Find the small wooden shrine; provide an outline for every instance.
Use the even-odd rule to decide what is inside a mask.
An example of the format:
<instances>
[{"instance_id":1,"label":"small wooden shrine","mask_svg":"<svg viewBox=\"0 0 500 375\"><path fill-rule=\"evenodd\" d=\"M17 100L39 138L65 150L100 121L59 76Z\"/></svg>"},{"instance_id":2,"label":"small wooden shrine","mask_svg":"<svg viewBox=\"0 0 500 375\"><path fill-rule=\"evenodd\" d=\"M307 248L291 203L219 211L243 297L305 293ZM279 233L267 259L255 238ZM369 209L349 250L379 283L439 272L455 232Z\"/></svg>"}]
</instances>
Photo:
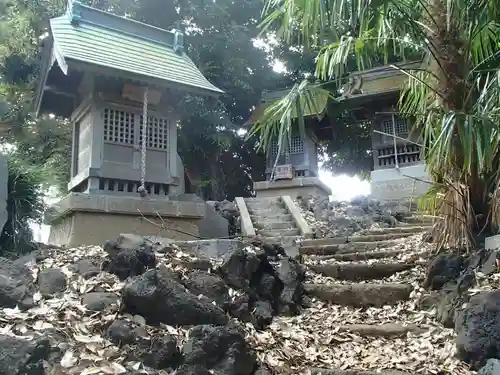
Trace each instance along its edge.
<instances>
[{"instance_id":1,"label":"small wooden shrine","mask_svg":"<svg viewBox=\"0 0 500 375\"><path fill-rule=\"evenodd\" d=\"M280 149L277 141L272 142L266 153L266 181L259 181L254 183L254 190L257 197L269 197L287 195L294 197L311 195L318 196L331 196L331 189L321 182L318 176L318 129L317 125L323 119L328 99L325 95L323 102L318 105L318 113L305 113L304 118L306 125L305 134L301 135L298 131L293 131L289 140L284 142ZM260 102L245 125L249 126L256 122L269 106L286 94L286 90L277 91L264 93Z\"/></svg>"},{"instance_id":2,"label":"small wooden shrine","mask_svg":"<svg viewBox=\"0 0 500 375\"><path fill-rule=\"evenodd\" d=\"M73 128L73 139L71 161L71 179L68 185L69 194L54 206L48 219L52 227L51 242L70 244L85 243L91 232L97 243L112 237L117 232L137 232L141 234L152 234L161 231L153 223L160 217L170 217L170 227L184 227L183 231L171 232L168 236L179 237L179 232L197 234L196 222L205 214L205 202L177 198L185 189L183 164L177 152L177 130L178 120L174 108L185 93L216 96L223 92L207 80L185 53L183 34L177 30L167 31L126 18L116 16L70 0L65 14L50 20L49 36L44 40L41 67L41 80L36 94L35 105L37 113L48 113L70 118Z\"/></svg>"},{"instance_id":3,"label":"small wooden shrine","mask_svg":"<svg viewBox=\"0 0 500 375\"><path fill-rule=\"evenodd\" d=\"M409 78L402 70L420 69L427 61L416 61L403 64L383 66L350 74L348 81L344 88L343 96L340 100L344 108L349 110L353 119L358 123L367 122L371 123L372 133L373 170L371 174L371 193L373 197L385 201L396 200L402 200L419 196L427 190L428 184L424 182L429 180L419 142L419 133L412 125L412 119L402 117L398 115L398 102L401 90Z\"/></svg>"},{"instance_id":4,"label":"small wooden shrine","mask_svg":"<svg viewBox=\"0 0 500 375\"><path fill-rule=\"evenodd\" d=\"M425 192L428 186L425 182L428 178L420 147L418 144L419 134L413 129L411 120L398 116L397 105L400 91L408 78L403 72L393 66L381 66L376 68L353 73L348 78L348 82L343 88L343 93L334 105L349 111L354 123L369 123L372 130L372 150L374 166L371 175L371 184L372 196L381 200L398 200L420 195ZM277 166L292 164L296 171L292 179L287 182L269 180L276 158L276 142L268 152L266 176L268 181L255 183L254 186L257 196L262 193L279 195L284 184L294 185L294 179L303 179L299 182L302 191L299 195L315 193L319 195L325 194L330 189L313 189L305 188L303 182L304 176L311 179L311 184L319 183L318 176L317 146L318 142L334 135L336 124L329 117L326 110L330 103L326 100L319 104L317 113L306 113L304 117L307 129L305 139L296 134L292 139L291 147L280 154ZM247 123L253 124L270 104L284 95L284 90L270 94L266 93ZM418 61L399 65L400 69L409 69L421 67L424 62ZM277 183L280 188L272 189Z\"/></svg>"}]
</instances>

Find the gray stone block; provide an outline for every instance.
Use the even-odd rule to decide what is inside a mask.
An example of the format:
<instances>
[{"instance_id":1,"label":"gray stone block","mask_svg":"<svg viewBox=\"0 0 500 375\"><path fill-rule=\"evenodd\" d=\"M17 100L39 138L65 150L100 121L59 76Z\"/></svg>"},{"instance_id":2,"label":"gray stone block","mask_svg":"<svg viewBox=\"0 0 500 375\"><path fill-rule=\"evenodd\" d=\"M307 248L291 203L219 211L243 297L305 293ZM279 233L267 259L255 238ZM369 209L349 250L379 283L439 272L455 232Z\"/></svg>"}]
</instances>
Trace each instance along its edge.
<instances>
[{"instance_id":1,"label":"gray stone block","mask_svg":"<svg viewBox=\"0 0 500 375\"><path fill-rule=\"evenodd\" d=\"M180 194L170 197L173 200L184 202L204 203L205 211L204 217L197 221L197 225L199 229L199 234L202 239L227 238L229 234L229 222L217 212L212 205L206 202L195 194Z\"/></svg>"}]
</instances>

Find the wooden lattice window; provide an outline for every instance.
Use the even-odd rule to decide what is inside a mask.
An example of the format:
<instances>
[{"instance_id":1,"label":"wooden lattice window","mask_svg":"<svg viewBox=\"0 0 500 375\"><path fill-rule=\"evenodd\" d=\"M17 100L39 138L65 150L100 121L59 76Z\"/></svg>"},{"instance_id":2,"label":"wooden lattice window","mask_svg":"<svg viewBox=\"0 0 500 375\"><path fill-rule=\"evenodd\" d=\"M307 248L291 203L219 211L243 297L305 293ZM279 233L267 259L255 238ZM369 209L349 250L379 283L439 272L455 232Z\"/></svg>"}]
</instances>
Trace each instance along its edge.
<instances>
[{"instance_id":1,"label":"wooden lattice window","mask_svg":"<svg viewBox=\"0 0 500 375\"><path fill-rule=\"evenodd\" d=\"M291 139L289 151L290 154L297 154L304 153L304 143L300 136L295 136L291 138Z\"/></svg>"},{"instance_id":2,"label":"wooden lattice window","mask_svg":"<svg viewBox=\"0 0 500 375\"><path fill-rule=\"evenodd\" d=\"M408 125L406 119L402 118L396 118L395 121L395 126L396 134L394 135L403 135L408 134ZM381 131L384 133L391 135L393 134L393 126L392 119L387 119L382 122L381 127Z\"/></svg>"},{"instance_id":3,"label":"wooden lattice window","mask_svg":"<svg viewBox=\"0 0 500 375\"><path fill-rule=\"evenodd\" d=\"M134 114L129 112L104 108L104 140L115 143L128 144L134 144L134 139L135 128L134 121Z\"/></svg>"},{"instance_id":4,"label":"wooden lattice window","mask_svg":"<svg viewBox=\"0 0 500 375\"><path fill-rule=\"evenodd\" d=\"M104 121L104 141L120 144L142 145L142 140L143 118L142 114L138 114L120 110L105 108L103 113ZM147 148L168 150L168 120L164 118L160 118L152 116L148 116ZM136 140L135 134L138 135Z\"/></svg>"},{"instance_id":5,"label":"wooden lattice window","mask_svg":"<svg viewBox=\"0 0 500 375\"><path fill-rule=\"evenodd\" d=\"M168 149L168 121L167 119L148 116L147 146L148 148L163 149ZM139 143L142 144L143 124L143 117L141 114L140 118Z\"/></svg>"},{"instance_id":6,"label":"wooden lattice window","mask_svg":"<svg viewBox=\"0 0 500 375\"><path fill-rule=\"evenodd\" d=\"M287 153L292 154L297 154L304 153L304 142L301 138L300 136L293 136L291 139L290 143L286 142L285 141L282 145L281 153L283 154ZM275 157L278 153L278 144L277 142L273 142L271 148L271 155Z\"/></svg>"}]
</instances>

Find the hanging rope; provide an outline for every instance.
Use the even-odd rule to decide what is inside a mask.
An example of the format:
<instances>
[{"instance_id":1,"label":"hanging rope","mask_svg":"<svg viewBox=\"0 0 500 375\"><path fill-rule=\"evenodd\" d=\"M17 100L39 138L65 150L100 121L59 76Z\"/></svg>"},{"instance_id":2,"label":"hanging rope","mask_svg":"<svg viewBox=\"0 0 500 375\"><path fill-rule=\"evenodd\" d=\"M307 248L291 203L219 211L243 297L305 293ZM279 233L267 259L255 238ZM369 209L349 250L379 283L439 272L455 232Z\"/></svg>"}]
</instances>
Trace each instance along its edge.
<instances>
[{"instance_id":1,"label":"hanging rope","mask_svg":"<svg viewBox=\"0 0 500 375\"><path fill-rule=\"evenodd\" d=\"M144 91L143 106L142 134L141 155L141 184L138 190L141 197L146 197L147 193L145 185L146 175L146 152L147 140L148 118L148 88L146 87Z\"/></svg>"},{"instance_id":2,"label":"hanging rope","mask_svg":"<svg viewBox=\"0 0 500 375\"><path fill-rule=\"evenodd\" d=\"M399 172L398 154L397 150L396 131L396 127L395 116L393 112L392 115L392 127L393 139L394 151L395 163L395 167Z\"/></svg>"}]
</instances>

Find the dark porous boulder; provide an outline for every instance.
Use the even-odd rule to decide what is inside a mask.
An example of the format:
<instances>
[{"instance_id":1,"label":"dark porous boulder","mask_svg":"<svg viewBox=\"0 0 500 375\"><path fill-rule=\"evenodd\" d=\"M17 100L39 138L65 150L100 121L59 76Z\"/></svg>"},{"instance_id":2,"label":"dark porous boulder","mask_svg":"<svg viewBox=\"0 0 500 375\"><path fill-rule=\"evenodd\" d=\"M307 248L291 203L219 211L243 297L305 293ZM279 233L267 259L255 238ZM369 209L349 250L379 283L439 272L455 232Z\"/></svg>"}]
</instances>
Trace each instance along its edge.
<instances>
[{"instance_id":1,"label":"dark porous boulder","mask_svg":"<svg viewBox=\"0 0 500 375\"><path fill-rule=\"evenodd\" d=\"M257 300L254 304L252 304L253 308L252 309L253 323L256 329L260 330L264 329L272 323L274 313L274 309L271 302L263 300Z\"/></svg>"},{"instance_id":2,"label":"dark porous boulder","mask_svg":"<svg viewBox=\"0 0 500 375\"><path fill-rule=\"evenodd\" d=\"M302 301L303 289L303 283L305 279L305 270L303 266L296 261L290 258L286 258L281 260L277 269L277 274L283 285L283 288L280 297L280 308L281 312L288 312L294 314L299 313L299 309Z\"/></svg>"},{"instance_id":3,"label":"dark porous boulder","mask_svg":"<svg viewBox=\"0 0 500 375\"><path fill-rule=\"evenodd\" d=\"M143 367L139 370L132 370L128 371L122 375L159 375L159 372L156 370L143 366L140 367Z\"/></svg>"},{"instance_id":4,"label":"dark porous boulder","mask_svg":"<svg viewBox=\"0 0 500 375\"><path fill-rule=\"evenodd\" d=\"M41 270L38 275L38 283L39 289L41 294L45 296L51 296L62 292L66 289L67 285L67 280L66 276L60 269L56 268L47 268Z\"/></svg>"},{"instance_id":5,"label":"dark porous boulder","mask_svg":"<svg viewBox=\"0 0 500 375\"><path fill-rule=\"evenodd\" d=\"M219 326L203 325L195 327L189 331L189 339L182 348L182 352L184 356L184 363L187 367L200 366L212 370L215 374L234 375L252 375L256 367L256 359L254 354L246 342L243 334L234 322L230 322L227 326Z\"/></svg>"},{"instance_id":6,"label":"dark porous boulder","mask_svg":"<svg viewBox=\"0 0 500 375\"><path fill-rule=\"evenodd\" d=\"M119 236L116 241L107 241L104 246L104 250L109 254L109 262L107 262L105 269L109 272L116 275L122 280L143 274L147 270L156 267L156 257L152 245L142 237L128 234L124 234Z\"/></svg>"},{"instance_id":7,"label":"dark porous boulder","mask_svg":"<svg viewBox=\"0 0 500 375\"><path fill-rule=\"evenodd\" d=\"M476 284L476 279L474 269L467 269L461 273L456 282L456 291L459 295L465 292Z\"/></svg>"},{"instance_id":8,"label":"dark porous boulder","mask_svg":"<svg viewBox=\"0 0 500 375\"><path fill-rule=\"evenodd\" d=\"M45 375L44 364L44 360L46 360L50 352L50 344L48 339L32 340L28 340L2 335L0 335L0 374L11 375Z\"/></svg>"},{"instance_id":9,"label":"dark porous boulder","mask_svg":"<svg viewBox=\"0 0 500 375\"><path fill-rule=\"evenodd\" d=\"M46 246L48 246L44 244L37 244L38 250L35 250L27 254L21 256L15 259L14 262L15 263L21 266L25 266L28 264L38 263L46 259L51 257L51 252L49 248L45 249L40 247Z\"/></svg>"},{"instance_id":10,"label":"dark porous boulder","mask_svg":"<svg viewBox=\"0 0 500 375\"><path fill-rule=\"evenodd\" d=\"M113 321L106 331L106 337L108 337L110 341L120 346L132 343L136 340L136 336L134 330L134 326L129 322L125 320L118 319Z\"/></svg>"},{"instance_id":11,"label":"dark porous boulder","mask_svg":"<svg viewBox=\"0 0 500 375\"><path fill-rule=\"evenodd\" d=\"M395 206L388 209L388 212L399 221L404 221L406 218L411 216L411 212L408 206L402 205L403 204L399 204Z\"/></svg>"},{"instance_id":12,"label":"dark porous boulder","mask_svg":"<svg viewBox=\"0 0 500 375\"><path fill-rule=\"evenodd\" d=\"M440 322L445 328L455 328L455 320L458 313L466 301L466 297L462 294L458 293L456 289L446 289L439 291L432 291L429 295L425 295L420 298L417 305L421 310L431 310L436 309L436 320Z\"/></svg>"},{"instance_id":13,"label":"dark porous boulder","mask_svg":"<svg viewBox=\"0 0 500 375\"><path fill-rule=\"evenodd\" d=\"M49 353L46 357L46 361L49 363L55 363L60 362L66 350L70 347L70 343L67 342L68 337L63 333L57 329L53 328L48 328L50 329L45 329L38 339L41 340L48 340L49 344Z\"/></svg>"},{"instance_id":14,"label":"dark porous boulder","mask_svg":"<svg viewBox=\"0 0 500 375\"><path fill-rule=\"evenodd\" d=\"M490 275L496 272L498 272L497 259L500 259L500 252L498 251L491 251L488 255L488 256L482 265L479 271L486 275Z\"/></svg>"},{"instance_id":15,"label":"dark porous boulder","mask_svg":"<svg viewBox=\"0 0 500 375\"><path fill-rule=\"evenodd\" d=\"M208 369L203 366L199 365L183 365L176 371L176 375L212 375L212 373Z\"/></svg>"},{"instance_id":16,"label":"dark porous boulder","mask_svg":"<svg viewBox=\"0 0 500 375\"><path fill-rule=\"evenodd\" d=\"M209 298L211 301L215 301L218 306L224 306L228 304L230 298L229 295L229 289L225 282L217 275L198 270L194 270L187 273L185 278L180 281L193 295L202 295Z\"/></svg>"},{"instance_id":17,"label":"dark porous boulder","mask_svg":"<svg viewBox=\"0 0 500 375\"><path fill-rule=\"evenodd\" d=\"M478 369L485 364L487 359L492 358L500 358L500 291L495 291L491 292L483 292L471 297L465 309L458 314L455 323L455 330L457 334L456 342L457 346L457 356L462 360L470 364L473 369Z\"/></svg>"},{"instance_id":18,"label":"dark porous boulder","mask_svg":"<svg viewBox=\"0 0 500 375\"><path fill-rule=\"evenodd\" d=\"M270 258L277 258L280 256L286 257L287 255L284 248L281 244L273 242L269 242L262 238L257 238L252 241L252 245L258 247L260 247L266 256Z\"/></svg>"},{"instance_id":19,"label":"dark porous boulder","mask_svg":"<svg viewBox=\"0 0 500 375\"><path fill-rule=\"evenodd\" d=\"M264 250L255 253L241 249L229 254L224 260L223 264L217 271L228 285L246 293L247 298L238 298L230 303L229 310L230 315L245 322L252 321L258 329L262 329L272 321L272 317L280 313L295 314L299 312L302 300L303 288L303 283L305 276L305 271L301 265L293 259L288 257L282 258L277 262L269 262L269 256Z\"/></svg>"},{"instance_id":20,"label":"dark porous boulder","mask_svg":"<svg viewBox=\"0 0 500 375\"><path fill-rule=\"evenodd\" d=\"M439 293L439 297L437 305L436 318L444 327L449 328L454 328L457 315L460 310L465 302L464 296L456 291L442 291Z\"/></svg>"},{"instance_id":21,"label":"dark porous boulder","mask_svg":"<svg viewBox=\"0 0 500 375\"><path fill-rule=\"evenodd\" d=\"M33 295L35 290L33 276L30 270L25 266L5 258L0 257L0 307L14 308L16 306L22 309L26 309L33 306Z\"/></svg>"},{"instance_id":22,"label":"dark porous boulder","mask_svg":"<svg viewBox=\"0 0 500 375\"><path fill-rule=\"evenodd\" d=\"M189 291L173 277L171 272L165 266L161 266L157 269L152 269L141 275L130 280L125 286L122 292L122 297L125 310L133 314L138 314L144 317L150 324L161 323L172 325L189 325L210 324L221 325L227 323L227 317L222 310L208 301L200 299Z\"/></svg>"},{"instance_id":23,"label":"dark porous boulder","mask_svg":"<svg viewBox=\"0 0 500 375\"><path fill-rule=\"evenodd\" d=\"M263 272L260 276L259 281L257 285L257 293L261 299L274 302L278 300L281 293L283 289L283 285L277 276L273 273Z\"/></svg>"},{"instance_id":24,"label":"dark porous boulder","mask_svg":"<svg viewBox=\"0 0 500 375\"><path fill-rule=\"evenodd\" d=\"M250 298L246 295L236 297L230 304L229 307L229 314L230 316L239 320L243 322L251 322L253 319L251 311L252 311Z\"/></svg>"},{"instance_id":25,"label":"dark porous boulder","mask_svg":"<svg viewBox=\"0 0 500 375\"><path fill-rule=\"evenodd\" d=\"M500 375L500 360L495 358L492 358L487 360L486 365L479 370L477 374L478 375Z\"/></svg>"},{"instance_id":26,"label":"dark porous boulder","mask_svg":"<svg viewBox=\"0 0 500 375\"><path fill-rule=\"evenodd\" d=\"M96 259L90 258L85 258L79 260L70 266L70 270L76 273L86 279L96 276L100 273L100 261Z\"/></svg>"},{"instance_id":27,"label":"dark porous boulder","mask_svg":"<svg viewBox=\"0 0 500 375\"><path fill-rule=\"evenodd\" d=\"M88 310L97 312L102 311L112 306L117 306L118 300L119 302L119 298L116 294L109 292L90 292L83 295L82 299L82 303Z\"/></svg>"},{"instance_id":28,"label":"dark porous boulder","mask_svg":"<svg viewBox=\"0 0 500 375\"><path fill-rule=\"evenodd\" d=\"M470 269L468 270L473 270L478 268L483 264L485 263L491 253L491 251L489 251L483 248L477 250L466 258L465 262L466 268Z\"/></svg>"},{"instance_id":29,"label":"dark porous boulder","mask_svg":"<svg viewBox=\"0 0 500 375\"><path fill-rule=\"evenodd\" d=\"M133 344L128 345L123 348L123 352L126 356L128 360L137 361L141 362L154 369L173 369L177 367L181 360L181 356L175 338L166 332L164 333L145 338L138 336Z\"/></svg>"},{"instance_id":30,"label":"dark porous boulder","mask_svg":"<svg viewBox=\"0 0 500 375\"><path fill-rule=\"evenodd\" d=\"M455 252L448 252L444 253L441 253L435 256L430 262L428 266L426 279L424 283L424 287L433 290L441 289L446 283L455 281L460 275L465 264L463 257Z\"/></svg>"},{"instance_id":31,"label":"dark porous boulder","mask_svg":"<svg viewBox=\"0 0 500 375\"><path fill-rule=\"evenodd\" d=\"M254 375L272 375L272 373L266 368L262 366L263 367L261 367L255 371Z\"/></svg>"},{"instance_id":32,"label":"dark porous boulder","mask_svg":"<svg viewBox=\"0 0 500 375\"><path fill-rule=\"evenodd\" d=\"M252 291L252 282L260 279L258 274L261 272L261 259L255 254L247 252L243 249L239 249L229 254L224 258L224 262L218 270L225 282L230 286L237 289L240 289L248 293Z\"/></svg>"}]
</instances>

